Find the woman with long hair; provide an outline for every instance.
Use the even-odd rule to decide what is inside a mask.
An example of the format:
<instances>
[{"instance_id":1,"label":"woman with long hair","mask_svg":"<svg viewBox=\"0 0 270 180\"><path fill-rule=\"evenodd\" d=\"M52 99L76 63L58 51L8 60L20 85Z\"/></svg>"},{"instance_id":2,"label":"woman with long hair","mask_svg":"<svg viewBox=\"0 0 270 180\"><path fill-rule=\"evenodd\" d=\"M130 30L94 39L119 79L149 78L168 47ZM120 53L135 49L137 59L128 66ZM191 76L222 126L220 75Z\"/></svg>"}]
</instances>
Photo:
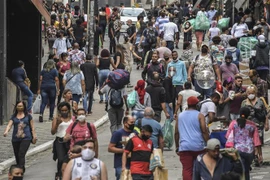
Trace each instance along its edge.
<instances>
[{"instance_id":1,"label":"woman with long hair","mask_svg":"<svg viewBox=\"0 0 270 180\"><path fill-rule=\"evenodd\" d=\"M114 66L113 64L114 69L125 69L125 58L124 53L125 49L121 44L117 44L116 47L116 52L114 56Z\"/></svg>"},{"instance_id":2,"label":"woman with long hair","mask_svg":"<svg viewBox=\"0 0 270 180\"><path fill-rule=\"evenodd\" d=\"M25 95L28 97L27 102L27 111L31 113L33 97L33 94L31 90L30 89L29 80L27 76L26 70L24 69L25 65L23 61L19 60L17 63L17 67L16 68L12 70L12 78L14 82L20 89L23 93Z\"/></svg>"},{"instance_id":3,"label":"woman with long hair","mask_svg":"<svg viewBox=\"0 0 270 180\"><path fill-rule=\"evenodd\" d=\"M250 179L250 166L252 162L254 155L258 157L258 150L257 148L261 146L261 142L260 142L258 130L255 123L247 119L248 118L250 114L250 110L246 107L242 107L240 110L240 118L231 122L228 130L226 136L227 140L226 145L227 148L233 148L237 149L240 155L245 168L245 179L248 180Z\"/></svg>"},{"instance_id":4,"label":"woman with long hair","mask_svg":"<svg viewBox=\"0 0 270 180\"><path fill-rule=\"evenodd\" d=\"M42 98L42 102L40 108L39 122L43 122L43 114L46 106L49 100L50 109L49 120L53 121L53 114L54 112L56 95L59 95L59 84L58 73L55 67L55 63L54 60L48 60L46 63L46 65L42 71L41 72L39 82L39 86L37 94L40 94Z\"/></svg>"},{"instance_id":5,"label":"woman with long hair","mask_svg":"<svg viewBox=\"0 0 270 180\"><path fill-rule=\"evenodd\" d=\"M25 102L21 101L18 101L15 106L13 115L12 116L8 123L8 124L3 134L5 138L12 127L13 125L12 143L16 164L25 170L25 156L27 152L31 142L35 144L37 140L36 132L35 131L34 124L32 116L28 113Z\"/></svg>"},{"instance_id":6,"label":"woman with long hair","mask_svg":"<svg viewBox=\"0 0 270 180\"><path fill-rule=\"evenodd\" d=\"M104 42L105 35L106 29L106 27L108 23L108 17L106 13L106 8L104 7L102 7L98 15L99 28L100 27L102 31L102 40L100 41Z\"/></svg>"},{"instance_id":7,"label":"woman with long hair","mask_svg":"<svg viewBox=\"0 0 270 180\"><path fill-rule=\"evenodd\" d=\"M138 80L137 83L137 87L136 85L135 90L137 94L137 98L136 103L134 107L132 107L132 115L136 120L138 119L142 119L144 116L144 109L147 107L151 107L151 98L149 94L145 91L145 81L143 80Z\"/></svg>"},{"instance_id":8,"label":"woman with long hair","mask_svg":"<svg viewBox=\"0 0 270 180\"><path fill-rule=\"evenodd\" d=\"M247 99L246 99L242 102L241 107L245 107L249 108L250 112L248 119L255 123L257 125L260 138L261 144L264 144L264 130L267 131L269 130L269 122L267 116L267 111L264 103L262 99L263 98L256 97L257 95L257 88L256 86L252 84L253 85L248 86L246 91L247 97ZM255 164L256 166L260 166L261 165L263 161L261 145L258 148L258 156L255 156Z\"/></svg>"},{"instance_id":9,"label":"woman with long hair","mask_svg":"<svg viewBox=\"0 0 270 180\"><path fill-rule=\"evenodd\" d=\"M57 103L58 104L60 103L62 95L64 89L63 82L62 84L63 77L66 71L70 69L70 62L68 60L68 53L65 53L65 52L61 54L59 61L57 64L57 67L59 75L59 85L60 89L58 90L60 90Z\"/></svg>"},{"instance_id":10,"label":"woman with long hair","mask_svg":"<svg viewBox=\"0 0 270 180\"><path fill-rule=\"evenodd\" d=\"M110 58L110 54L109 50L105 49L103 49L100 54L100 58L97 59L96 64L96 65L99 70L99 88L101 89L110 72L110 66L111 64L114 68L114 63L111 57ZM100 99L99 103L103 103L103 95L100 95ZM107 94L106 97L105 101L109 100L108 99Z\"/></svg>"},{"instance_id":11,"label":"woman with long hair","mask_svg":"<svg viewBox=\"0 0 270 180\"><path fill-rule=\"evenodd\" d=\"M76 62L72 62L71 65L71 69L65 72L63 79L63 84L65 88L65 89L69 89L73 92L72 93L73 100L77 102L78 105L81 96L85 94L85 85L84 76L82 72L79 67L78 63Z\"/></svg>"},{"instance_id":12,"label":"woman with long hair","mask_svg":"<svg viewBox=\"0 0 270 180\"><path fill-rule=\"evenodd\" d=\"M78 106L77 102L72 99L72 91L69 89L65 89L63 92L63 97L62 95L63 99L63 102L65 102L69 103L72 109L71 110L71 111L73 115L73 117L72 115L73 119L76 119L76 117Z\"/></svg>"},{"instance_id":13,"label":"woman with long hair","mask_svg":"<svg viewBox=\"0 0 270 180\"><path fill-rule=\"evenodd\" d=\"M192 41L192 31L193 27L189 21L186 21L186 22L183 29L184 35L184 37L183 42L187 42L187 41L191 43Z\"/></svg>"},{"instance_id":14,"label":"woman with long hair","mask_svg":"<svg viewBox=\"0 0 270 180\"><path fill-rule=\"evenodd\" d=\"M57 108L58 112L56 118L55 116L52 122L51 134L56 136L53 147L54 159L54 160L58 159L57 166L57 172L55 176L55 179L60 178L61 180L62 174L61 169L64 159L67 154L69 149L68 147L68 143L63 140L64 137L66 133L66 131L69 126L73 121L72 118L71 107L69 103L67 102L61 102L58 106Z\"/></svg>"},{"instance_id":15,"label":"woman with long hair","mask_svg":"<svg viewBox=\"0 0 270 180\"><path fill-rule=\"evenodd\" d=\"M233 26L231 30L231 35L233 35L233 37L238 39L238 42L240 38L244 36L247 36L247 34L249 30L248 26L245 22L245 18L243 17L240 19L239 17L238 22L236 22Z\"/></svg>"}]
</instances>

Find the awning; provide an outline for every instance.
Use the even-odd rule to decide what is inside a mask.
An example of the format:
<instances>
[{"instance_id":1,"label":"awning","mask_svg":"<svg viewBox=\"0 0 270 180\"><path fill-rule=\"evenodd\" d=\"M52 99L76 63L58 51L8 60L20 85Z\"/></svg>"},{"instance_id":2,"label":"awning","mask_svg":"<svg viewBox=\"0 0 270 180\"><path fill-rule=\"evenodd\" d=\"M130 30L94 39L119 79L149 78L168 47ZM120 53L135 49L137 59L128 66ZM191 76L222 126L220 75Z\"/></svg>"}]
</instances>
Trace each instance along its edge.
<instances>
[{"instance_id":1,"label":"awning","mask_svg":"<svg viewBox=\"0 0 270 180\"><path fill-rule=\"evenodd\" d=\"M40 13L45 19L48 24L51 24L51 21L50 14L47 10L43 5L43 1L41 0L31 0L32 2L38 10Z\"/></svg>"}]
</instances>

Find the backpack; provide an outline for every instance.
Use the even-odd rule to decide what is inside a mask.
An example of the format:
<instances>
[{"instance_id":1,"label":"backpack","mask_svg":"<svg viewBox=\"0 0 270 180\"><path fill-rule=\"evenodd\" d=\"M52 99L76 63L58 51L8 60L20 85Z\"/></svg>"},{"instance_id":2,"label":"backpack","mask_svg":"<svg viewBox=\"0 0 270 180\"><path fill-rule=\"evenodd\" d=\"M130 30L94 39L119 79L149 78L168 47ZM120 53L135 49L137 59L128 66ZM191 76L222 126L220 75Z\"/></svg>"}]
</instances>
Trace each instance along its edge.
<instances>
[{"instance_id":1,"label":"backpack","mask_svg":"<svg viewBox=\"0 0 270 180\"><path fill-rule=\"evenodd\" d=\"M145 31L147 31L146 34L146 42L150 45L155 44L157 40L156 34L154 29L153 28L149 28Z\"/></svg>"},{"instance_id":2,"label":"backpack","mask_svg":"<svg viewBox=\"0 0 270 180\"><path fill-rule=\"evenodd\" d=\"M87 126L89 130L90 134L90 138L92 139L93 135L91 125L88 121L87 124ZM78 122L77 119L72 126L71 129L70 133L72 136L73 129L74 129Z\"/></svg>"},{"instance_id":3,"label":"backpack","mask_svg":"<svg viewBox=\"0 0 270 180\"><path fill-rule=\"evenodd\" d=\"M202 101L200 101L196 106L196 108L199 112L201 109L203 104L208 102L212 102L212 100L207 99ZM205 117L209 116L207 115L209 114L205 115Z\"/></svg>"},{"instance_id":4,"label":"backpack","mask_svg":"<svg viewBox=\"0 0 270 180\"><path fill-rule=\"evenodd\" d=\"M162 66L163 66L160 62L159 64L160 70L161 72L159 73L162 73ZM147 69L149 69L152 63L150 63L147 65Z\"/></svg>"},{"instance_id":5,"label":"backpack","mask_svg":"<svg viewBox=\"0 0 270 180\"><path fill-rule=\"evenodd\" d=\"M108 75L108 86L109 86L113 89L121 89L130 82L130 73L128 71L121 69L117 69L113 71Z\"/></svg>"},{"instance_id":6,"label":"backpack","mask_svg":"<svg viewBox=\"0 0 270 180\"><path fill-rule=\"evenodd\" d=\"M228 55L232 56L233 62L239 62L240 52L239 48L238 50L237 48L235 52L232 52L228 50L226 50L227 54Z\"/></svg>"},{"instance_id":7,"label":"backpack","mask_svg":"<svg viewBox=\"0 0 270 180\"><path fill-rule=\"evenodd\" d=\"M108 94L110 95L110 100L109 102L111 107L115 108L119 108L123 107L124 102L123 101L121 90L111 89L110 90Z\"/></svg>"}]
</instances>

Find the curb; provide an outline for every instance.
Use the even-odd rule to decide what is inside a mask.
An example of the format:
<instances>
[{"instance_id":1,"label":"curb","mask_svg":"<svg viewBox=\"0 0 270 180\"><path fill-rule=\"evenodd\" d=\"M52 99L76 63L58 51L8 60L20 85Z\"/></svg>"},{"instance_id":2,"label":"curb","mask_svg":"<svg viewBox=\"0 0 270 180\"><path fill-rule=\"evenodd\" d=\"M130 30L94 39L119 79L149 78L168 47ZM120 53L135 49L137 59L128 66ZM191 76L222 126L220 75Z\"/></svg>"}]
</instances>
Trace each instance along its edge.
<instances>
[{"instance_id":1,"label":"curb","mask_svg":"<svg viewBox=\"0 0 270 180\"><path fill-rule=\"evenodd\" d=\"M38 153L46 150L52 147L54 140L51 140L36 147L31 149L26 153L26 157L32 156ZM3 171L16 162L14 157L6 160L1 163L0 164L0 174L3 174ZM101 127L104 124L109 120L108 115L107 113L106 115L105 115L96 121L94 122L94 126L97 128Z\"/></svg>"}]
</instances>

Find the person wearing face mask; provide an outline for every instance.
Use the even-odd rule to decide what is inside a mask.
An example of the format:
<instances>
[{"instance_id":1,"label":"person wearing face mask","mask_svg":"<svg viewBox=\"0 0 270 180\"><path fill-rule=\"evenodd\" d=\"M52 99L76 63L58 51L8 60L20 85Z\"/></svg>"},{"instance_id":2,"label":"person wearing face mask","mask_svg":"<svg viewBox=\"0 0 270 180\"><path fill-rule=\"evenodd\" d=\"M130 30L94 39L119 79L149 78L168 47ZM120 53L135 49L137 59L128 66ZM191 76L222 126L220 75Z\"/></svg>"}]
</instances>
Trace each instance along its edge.
<instances>
[{"instance_id":1,"label":"person wearing face mask","mask_svg":"<svg viewBox=\"0 0 270 180\"><path fill-rule=\"evenodd\" d=\"M56 135L56 138L53 144L53 154L54 154L53 158L54 160L58 159L57 166L57 171L55 175L55 178L62 178L62 174L61 170L62 164L66 155L67 154L69 149L68 147L68 143L66 142L64 142L64 137L66 133L66 131L69 126L73 121L71 117L71 107L69 103L67 102L62 102L58 105L57 109L58 111L58 115L53 119L52 124L51 133L52 135Z\"/></svg>"},{"instance_id":2,"label":"person wearing face mask","mask_svg":"<svg viewBox=\"0 0 270 180\"><path fill-rule=\"evenodd\" d=\"M234 78L230 77L226 79L225 79L223 83L223 92L220 93L222 93L221 98L218 105L217 106L217 117L225 116L226 120L230 120L230 105L231 97L229 96L229 92L232 88L233 83L233 79Z\"/></svg>"},{"instance_id":3,"label":"person wearing face mask","mask_svg":"<svg viewBox=\"0 0 270 180\"><path fill-rule=\"evenodd\" d=\"M37 140L36 132L35 131L34 122L32 116L28 114L25 102L19 100L16 104L14 109L14 113L8 123L3 135L5 138L8 134L13 125L12 141L12 145L13 147L16 164L25 171L25 156L31 143L35 144Z\"/></svg>"},{"instance_id":4,"label":"person wearing face mask","mask_svg":"<svg viewBox=\"0 0 270 180\"><path fill-rule=\"evenodd\" d=\"M263 97L267 102L268 100L268 86L267 82L260 77L258 73L255 69L251 69L248 74L250 79L253 85L254 84L256 86L258 90L256 94L257 97Z\"/></svg>"},{"instance_id":5,"label":"person wearing face mask","mask_svg":"<svg viewBox=\"0 0 270 180\"><path fill-rule=\"evenodd\" d=\"M156 29L157 30L159 35L161 39L163 39L164 31L164 25L167 23L169 23L169 18L170 17L166 16L166 12L165 10L161 10L160 13L160 17L157 18L156 21L155 25Z\"/></svg>"},{"instance_id":6,"label":"person wearing face mask","mask_svg":"<svg viewBox=\"0 0 270 180\"><path fill-rule=\"evenodd\" d=\"M211 4L210 9L207 13L207 16L210 22L212 21L214 16L216 15L217 11L217 9L216 11L214 5L212 5Z\"/></svg>"},{"instance_id":7,"label":"person wearing face mask","mask_svg":"<svg viewBox=\"0 0 270 180\"><path fill-rule=\"evenodd\" d=\"M19 180L23 180L23 176L24 172L23 174L23 169L20 167L16 165L11 165L9 169L8 178L8 180L16 180L14 179Z\"/></svg>"},{"instance_id":8,"label":"person wearing face mask","mask_svg":"<svg viewBox=\"0 0 270 180\"><path fill-rule=\"evenodd\" d=\"M166 96L165 101L167 110L170 115L170 120L173 121L173 115L175 103L175 98L173 82L173 77L175 76L176 72L176 68L172 66L171 65L168 69L168 76L164 79L163 84L164 90L165 88Z\"/></svg>"},{"instance_id":9,"label":"person wearing face mask","mask_svg":"<svg viewBox=\"0 0 270 180\"><path fill-rule=\"evenodd\" d=\"M81 108L80 107L77 111L77 120L69 125L69 126L66 131L66 133L64 137L64 141L69 141L70 139L70 149L72 148L75 143L79 141L84 140L92 139L95 143L95 145L96 145L94 150L95 152L95 157L98 157L98 142L96 129L93 123L88 123L86 120L86 113L85 109Z\"/></svg>"},{"instance_id":10,"label":"person wearing face mask","mask_svg":"<svg viewBox=\"0 0 270 180\"><path fill-rule=\"evenodd\" d=\"M130 19L128 20L127 21L127 26L128 24L127 33L129 42L133 44L136 36L136 29L135 25L132 24L132 20Z\"/></svg>"},{"instance_id":11,"label":"person wearing face mask","mask_svg":"<svg viewBox=\"0 0 270 180\"><path fill-rule=\"evenodd\" d=\"M172 83L174 87L173 97L177 97L176 96L182 89L183 91L183 86L184 84L187 80L187 74L186 67L184 62L178 59L178 55L177 51L172 51L172 61L168 64L166 76L170 75L168 74L170 67L174 67L175 69L175 73L173 77L172 75ZM171 101L174 102L174 101L175 100Z\"/></svg>"},{"instance_id":12,"label":"person wearing face mask","mask_svg":"<svg viewBox=\"0 0 270 180\"><path fill-rule=\"evenodd\" d=\"M80 157L70 160L64 172L63 180L70 180L85 179L89 180L91 179L108 180L107 168L105 164L100 160L96 158L95 150L97 145L94 140L85 140L85 144L82 146L81 157Z\"/></svg>"},{"instance_id":13,"label":"person wearing face mask","mask_svg":"<svg viewBox=\"0 0 270 180\"><path fill-rule=\"evenodd\" d=\"M222 78L223 81L229 78L233 78L234 80L235 75L239 73L239 71L237 67L233 62L232 64L232 56L228 55L226 55L225 58L225 63L224 63L220 66L220 70Z\"/></svg>"},{"instance_id":14,"label":"person wearing face mask","mask_svg":"<svg viewBox=\"0 0 270 180\"><path fill-rule=\"evenodd\" d=\"M270 29L270 25L266 22L266 18L264 17L262 18L261 19L260 26L262 27L264 31L264 35L266 39L266 41L268 41L269 37L268 37Z\"/></svg>"},{"instance_id":15,"label":"person wearing face mask","mask_svg":"<svg viewBox=\"0 0 270 180\"><path fill-rule=\"evenodd\" d=\"M167 52L169 54L171 54L172 51L167 47L167 42L164 40L161 41L161 46L160 47L156 49L159 53L159 58L164 58L164 54Z\"/></svg>"},{"instance_id":16,"label":"person wearing face mask","mask_svg":"<svg viewBox=\"0 0 270 180\"><path fill-rule=\"evenodd\" d=\"M69 40L64 37L64 32L65 31L62 30L58 31L56 37L57 35L57 38L54 42L53 47L52 47L54 51L54 55L55 53L58 60L59 58L59 56L64 52L69 52L72 47L69 41Z\"/></svg>"},{"instance_id":17,"label":"person wearing face mask","mask_svg":"<svg viewBox=\"0 0 270 180\"><path fill-rule=\"evenodd\" d=\"M141 127L141 130L139 134L130 139L125 147L122 158L122 171L126 170L127 159L128 155L132 154L131 155L130 168L131 175L133 180L152 180L153 178L153 173L149 170L151 153L153 152L153 142L149 139L152 135L153 131L152 127L149 125L145 125Z\"/></svg>"},{"instance_id":18,"label":"person wearing face mask","mask_svg":"<svg viewBox=\"0 0 270 180\"><path fill-rule=\"evenodd\" d=\"M188 77L187 79L190 83L191 81L191 77L193 72L194 72L194 76L195 82L194 81L195 90L199 92L202 95L203 99L205 95L207 99L212 93L213 87L211 87L208 89L202 89L202 88L198 86L196 79L200 77L198 76L201 71L206 70L210 71L216 74L216 75L215 79L221 82L221 75L219 67L217 63L217 61L213 56L209 54L209 49L207 45L202 45L201 52L201 54L197 55L192 61L188 71Z\"/></svg>"},{"instance_id":19,"label":"person wearing face mask","mask_svg":"<svg viewBox=\"0 0 270 180\"><path fill-rule=\"evenodd\" d=\"M133 131L134 127L135 120L134 119L132 116L127 116L123 118L123 128L118 130L113 133L109 144L108 147L108 152L113 153L114 153L114 164L116 180L120 180L120 178L122 170L122 157L127 141L135 135ZM130 169L130 158L127 159L126 168L129 169Z\"/></svg>"},{"instance_id":20,"label":"person wearing face mask","mask_svg":"<svg viewBox=\"0 0 270 180\"><path fill-rule=\"evenodd\" d=\"M140 133L140 131L141 127L145 125L149 125L152 127L153 131L151 135L150 139L153 143L153 147L161 149L163 152L164 145L164 141L162 132L162 128L160 124L154 119L153 119L155 114L154 110L150 107L146 107L144 111L144 118L140 119L142 120L137 120L135 123L136 128L135 128L138 133Z\"/></svg>"},{"instance_id":21,"label":"person wearing face mask","mask_svg":"<svg viewBox=\"0 0 270 180\"><path fill-rule=\"evenodd\" d=\"M248 107L250 111L250 114L248 118L246 118L252 121L257 125L261 143L263 146L264 142L264 130L267 131L269 130L269 123L267 111L265 104L263 99L258 96L256 96L258 92L256 85L251 84L253 85L248 86L246 91L247 95L247 98L242 102L241 107ZM258 149L259 156L257 157L255 157L255 164L256 166L260 166L261 165L263 161L261 145Z\"/></svg>"}]
</instances>

